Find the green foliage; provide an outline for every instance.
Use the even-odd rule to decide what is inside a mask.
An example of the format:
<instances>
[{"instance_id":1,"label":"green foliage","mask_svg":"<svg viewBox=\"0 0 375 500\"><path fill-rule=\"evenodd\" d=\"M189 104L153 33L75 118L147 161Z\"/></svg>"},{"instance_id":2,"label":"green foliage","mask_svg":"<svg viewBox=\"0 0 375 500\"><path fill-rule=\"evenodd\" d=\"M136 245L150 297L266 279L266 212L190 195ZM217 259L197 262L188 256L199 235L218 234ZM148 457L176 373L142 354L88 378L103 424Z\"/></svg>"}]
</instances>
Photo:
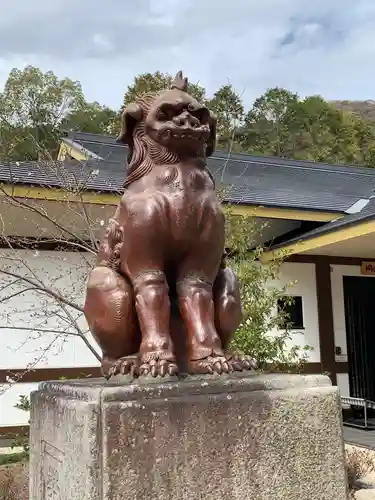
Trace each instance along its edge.
<instances>
[{"instance_id":1,"label":"green foliage","mask_svg":"<svg viewBox=\"0 0 375 500\"><path fill-rule=\"evenodd\" d=\"M246 149L253 148L266 154L281 156L284 151L286 145L290 139L290 132L295 126L297 99L296 95L283 89L276 88L268 90L263 96L255 100L252 108L248 113L245 119L244 135L243 144Z\"/></svg>"},{"instance_id":2,"label":"green foliage","mask_svg":"<svg viewBox=\"0 0 375 500\"><path fill-rule=\"evenodd\" d=\"M233 143L234 134L236 129L241 125L244 115L244 107L240 96L236 92L232 85L228 84L220 88L207 103L208 107L214 112L217 117L217 134L219 147L225 149L229 149Z\"/></svg>"},{"instance_id":3,"label":"green foliage","mask_svg":"<svg viewBox=\"0 0 375 500\"><path fill-rule=\"evenodd\" d=\"M335 164L355 164L371 166L375 165L374 161L375 147L375 134L372 126L356 114L338 108L333 104L326 101L321 96L311 96L301 100L298 95L281 88L274 88L268 90L264 95L256 99L252 108L245 117L244 128L236 135L244 150L270 156L277 156L295 159L304 159Z\"/></svg>"},{"instance_id":4,"label":"green foliage","mask_svg":"<svg viewBox=\"0 0 375 500\"><path fill-rule=\"evenodd\" d=\"M303 346L293 345L293 331L290 327L289 318L285 310L286 306L292 303L293 298L290 294L294 283L283 285L279 283L280 267L284 258L281 257L267 265L261 265L259 261L262 251L256 240L261 233L261 229L255 226L255 220L249 216L234 216L229 212L227 219L227 241L229 261L238 274L241 284L241 294L244 317L243 321L232 342L232 348L251 355L257 359L260 368L270 367L275 371L297 371L302 367L311 348L307 345ZM285 306L278 309L276 306L280 298ZM248 248L257 248L251 252Z\"/></svg>"},{"instance_id":5,"label":"green foliage","mask_svg":"<svg viewBox=\"0 0 375 500\"><path fill-rule=\"evenodd\" d=\"M69 113L63 121L61 127L67 130L72 131L87 132L97 134L112 135L116 135L117 121L118 113L110 108L101 105L97 102L84 102L80 107Z\"/></svg>"},{"instance_id":6,"label":"green foliage","mask_svg":"<svg viewBox=\"0 0 375 500\"><path fill-rule=\"evenodd\" d=\"M30 411L31 409L31 404L30 399L28 396L24 395L20 395L19 397L19 401L15 406L15 408L25 411Z\"/></svg>"},{"instance_id":7,"label":"green foliage","mask_svg":"<svg viewBox=\"0 0 375 500\"><path fill-rule=\"evenodd\" d=\"M59 136L59 126L62 120L73 110L82 105L84 98L80 83L67 78L59 80L55 74L51 71L44 73L39 69L28 65L24 70L12 69L4 86L4 90L0 96L0 124L3 141L0 153L3 157L14 160L37 159L41 157L45 151L55 153L57 148Z\"/></svg>"},{"instance_id":8,"label":"green foliage","mask_svg":"<svg viewBox=\"0 0 375 500\"><path fill-rule=\"evenodd\" d=\"M51 71L44 73L39 69L28 65L24 70L13 69L10 73L0 96L0 159L17 160L21 161L54 158L57 152L62 129L104 134L116 134L118 113L111 109L96 102L86 102L83 93L80 83L67 78L60 79Z\"/></svg>"},{"instance_id":9,"label":"green foliage","mask_svg":"<svg viewBox=\"0 0 375 500\"><path fill-rule=\"evenodd\" d=\"M172 81L174 77L167 73L161 73L159 70L154 73L144 73L135 77L133 84L128 86L124 98L124 106L125 106L134 101L140 95L150 92L158 92L170 88ZM198 84L189 83L188 88L188 92L198 100L203 101L205 97L205 89Z\"/></svg>"},{"instance_id":10,"label":"green foliage","mask_svg":"<svg viewBox=\"0 0 375 500\"><path fill-rule=\"evenodd\" d=\"M19 447L23 449L22 453L20 455L24 458L29 459L29 440L27 436L18 433L15 437L12 443L12 448ZM29 414L31 409L31 402L29 396L25 395L20 395L19 400L15 407L16 408L26 412Z\"/></svg>"},{"instance_id":11,"label":"green foliage","mask_svg":"<svg viewBox=\"0 0 375 500\"><path fill-rule=\"evenodd\" d=\"M6 454L0 455L0 466L21 462L26 459L27 459L27 456L25 456L25 453L8 453Z\"/></svg>"},{"instance_id":12,"label":"green foliage","mask_svg":"<svg viewBox=\"0 0 375 500\"><path fill-rule=\"evenodd\" d=\"M244 113L244 108L241 98L230 84L224 85L213 95L212 99L207 99L205 89L198 84L189 82L187 91L199 101L206 103L209 108L215 113L218 119L218 142L220 147L227 148L233 143L233 133L242 121ZM157 92L169 88L173 79L172 75L158 71L154 73L144 73L135 77L133 84L128 86L124 98L124 106L132 102L140 95L150 92Z\"/></svg>"}]
</instances>

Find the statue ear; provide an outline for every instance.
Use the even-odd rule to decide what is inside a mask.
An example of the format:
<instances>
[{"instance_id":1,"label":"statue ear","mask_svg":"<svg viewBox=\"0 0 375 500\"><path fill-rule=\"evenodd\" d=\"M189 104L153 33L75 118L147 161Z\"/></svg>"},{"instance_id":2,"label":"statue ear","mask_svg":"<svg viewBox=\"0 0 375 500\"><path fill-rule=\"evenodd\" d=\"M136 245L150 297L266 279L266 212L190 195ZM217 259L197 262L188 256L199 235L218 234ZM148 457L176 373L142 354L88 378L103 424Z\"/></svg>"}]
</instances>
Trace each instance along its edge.
<instances>
[{"instance_id":1,"label":"statue ear","mask_svg":"<svg viewBox=\"0 0 375 500\"><path fill-rule=\"evenodd\" d=\"M130 103L123 111L121 117L121 130L116 140L116 142L124 144L129 144L131 140L135 126L142 119L143 113L141 107L136 103Z\"/></svg>"},{"instance_id":2,"label":"statue ear","mask_svg":"<svg viewBox=\"0 0 375 500\"><path fill-rule=\"evenodd\" d=\"M207 157L211 156L214 152L216 147L216 137L217 119L215 115L211 112L210 113L210 120L209 124L210 130L210 135L206 145L206 157Z\"/></svg>"}]
</instances>

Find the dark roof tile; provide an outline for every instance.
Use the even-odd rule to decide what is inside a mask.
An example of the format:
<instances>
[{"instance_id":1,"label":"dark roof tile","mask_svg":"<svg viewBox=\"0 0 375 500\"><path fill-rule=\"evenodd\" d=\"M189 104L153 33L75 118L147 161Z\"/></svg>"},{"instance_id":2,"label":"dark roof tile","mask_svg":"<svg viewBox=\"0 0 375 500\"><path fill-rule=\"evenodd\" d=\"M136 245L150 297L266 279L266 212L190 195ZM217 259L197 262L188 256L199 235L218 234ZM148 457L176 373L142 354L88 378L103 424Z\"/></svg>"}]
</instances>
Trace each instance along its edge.
<instances>
[{"instance_id":1,"label":"dark roof tile","mask_svg":"<svg viewBox=\"0 0 375 500\"><path fill-rule=\"evenodd\" d=\"M358 213L346 215L325 224L317 228L298 236L284 241L272 247L273 250L285 246L314 238L334 231L342 229L371 220L375 218L375 198L372 198L364 208Z\"/></svg>"},{"instance_id":2,"label":"dark roof tile","mask_svg":"<svg viewBox=\"0 0 375 500\"><path fill-rule=\"evenodd\" d=\"M216 151L212 157L208 159L208 166L213 174L217 183L236 187L231 190L231 201L246 204L262 204L272 206L286 207L302 209L344 212L360 198L370 198L375 191L375 169L354 166L330 165L301 160L292 160L243 154L231 154L229 158L227 153L223 151ZM102 157L110 169L116 163L125 164L127 155L127 147L116 143L115 138L84 133L70 133L69 138L96 154Z\"/></svg>"},{"instance_id":3,"label":"dark roof tile","mask_svg":"<svg viewBox=\"0 0 375 500\"><path fill-rule=\"evenodd\" d=\"M375 193L375 169L346 166L335 166L305 161L299 161L240 154L231 154L229 158L224 151L217 151L207 162L218 186L225 186L226 201L235 203L261 205L276 207L344 212L361 198L369 199ZM85 148L102 157L102 161L93 160L86 162L40 162L0 163L0 181L49 186L67 186L71 189L78 185L82 188L104 192L121 192L126 170L127 147L116 143L115 138L86 133L69 133L68 138L80 144Z\"/></svg>"}]
</instances>

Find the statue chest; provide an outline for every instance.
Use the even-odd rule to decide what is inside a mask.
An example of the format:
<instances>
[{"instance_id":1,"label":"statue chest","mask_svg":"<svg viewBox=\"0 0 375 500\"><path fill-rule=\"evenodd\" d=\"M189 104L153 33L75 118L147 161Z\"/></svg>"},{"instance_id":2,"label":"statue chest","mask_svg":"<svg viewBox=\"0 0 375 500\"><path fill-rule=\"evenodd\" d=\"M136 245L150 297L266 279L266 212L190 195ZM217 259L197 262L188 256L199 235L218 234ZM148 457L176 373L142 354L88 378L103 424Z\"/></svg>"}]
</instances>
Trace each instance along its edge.
<instances>
[{"instance_id":1,"label":"statue chest","mask_svg":"<svg viewBox=\"0 0 375 500\"><path fill-rule=\"evenodd\" d=\"M182 190L180 185L171 185L159 187L154 190L149 189L141 193L128 194L124 196L121 203L122 207L119 214L122 224L129 229L132 227L138 230L157 232L161 235L170 235L174 239L183 240L187 238L197 238L209 226L220 233L224 231L224 216L219 202L213 189L203 190L185 186Z\"/></svg>"}]
</instances>

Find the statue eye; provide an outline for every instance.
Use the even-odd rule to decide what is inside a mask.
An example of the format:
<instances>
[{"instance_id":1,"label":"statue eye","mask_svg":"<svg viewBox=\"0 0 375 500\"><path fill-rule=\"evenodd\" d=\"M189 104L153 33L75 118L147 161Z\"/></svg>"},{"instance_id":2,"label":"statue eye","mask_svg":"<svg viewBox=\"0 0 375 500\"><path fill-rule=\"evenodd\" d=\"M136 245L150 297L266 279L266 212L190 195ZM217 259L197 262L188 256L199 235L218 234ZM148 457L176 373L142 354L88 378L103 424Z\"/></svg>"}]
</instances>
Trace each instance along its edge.
<instances>
[{"instance_id":1,"label":"statue eye","mask_svg":"<svg viewBox=\"0 0 375 500\"><path fill-rule=\"evenodd\" d=\"M157 118L162 121L164 121L168 119L168 116L167 115L163 110L159 109L157 113Z\"/></svg>"},{"instance_id":2,"label":"statue eye","mask_svg":"<svg viewBox=\"0 0 375 500\"><path fill-rule=\"evenodd\" d=\"M208 109L203 107L198 109L194 112L194 116L199 119L199 120L202 124L207 122L209 118L210 115Z\"/></svg>"}]
</instances>

